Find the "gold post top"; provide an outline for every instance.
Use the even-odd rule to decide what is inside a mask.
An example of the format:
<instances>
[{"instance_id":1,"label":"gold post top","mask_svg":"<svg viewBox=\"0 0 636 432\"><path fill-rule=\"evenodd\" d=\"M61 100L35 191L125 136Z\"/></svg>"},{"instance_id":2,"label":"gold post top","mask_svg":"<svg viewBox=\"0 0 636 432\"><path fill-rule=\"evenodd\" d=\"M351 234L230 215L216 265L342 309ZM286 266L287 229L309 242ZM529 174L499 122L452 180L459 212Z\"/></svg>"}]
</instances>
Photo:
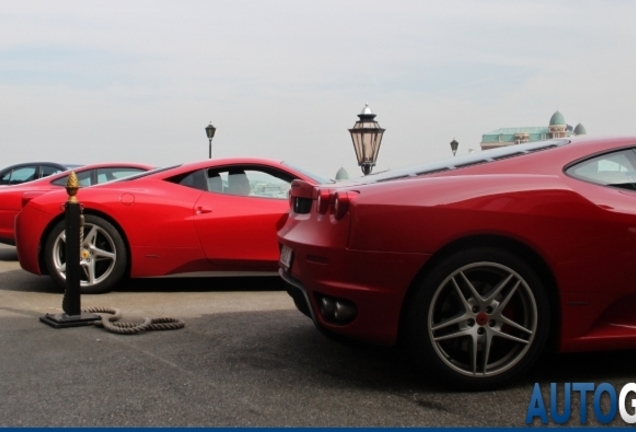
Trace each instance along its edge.
<instances>
[{"instance_id":1,"label":"gold post top","mask_svg":"<svg viewBox=\"0 0 636 432\"><path fill-rule=\"evenodd\" d=\"M66 190L69 196L68 202L73 203L78 203L76 195L80 187L79 182L77 176L73 170L69 176L67 181Z\"/></svg>"}]
</instances>

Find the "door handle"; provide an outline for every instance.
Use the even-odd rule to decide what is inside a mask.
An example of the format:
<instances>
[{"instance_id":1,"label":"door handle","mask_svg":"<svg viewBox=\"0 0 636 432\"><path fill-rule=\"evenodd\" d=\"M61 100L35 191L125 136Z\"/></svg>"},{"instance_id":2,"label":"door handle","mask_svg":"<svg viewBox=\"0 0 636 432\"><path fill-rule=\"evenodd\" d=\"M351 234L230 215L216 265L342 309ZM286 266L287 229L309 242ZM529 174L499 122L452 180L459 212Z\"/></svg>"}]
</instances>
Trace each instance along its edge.
<instances>
[{"instance_id":1,"label":"door handle","mask_svg":"<svg viewBox=\"0 0 636 432\"><path fill-rule=\"evenodd\" d=\"M211 209L207 209L200 206L198 207L196 207L196 214L198 215L202 214L211 213L212 211Z\"/></svg>"}]
</instances>

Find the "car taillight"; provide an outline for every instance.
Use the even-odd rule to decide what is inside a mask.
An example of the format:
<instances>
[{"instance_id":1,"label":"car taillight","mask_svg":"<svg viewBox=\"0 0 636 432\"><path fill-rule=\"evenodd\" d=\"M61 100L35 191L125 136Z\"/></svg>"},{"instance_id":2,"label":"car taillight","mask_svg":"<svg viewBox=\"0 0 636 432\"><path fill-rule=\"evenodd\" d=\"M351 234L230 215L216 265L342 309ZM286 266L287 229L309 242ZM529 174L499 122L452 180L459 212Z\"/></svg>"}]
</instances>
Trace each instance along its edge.
<instances>
[{"instance_id":1,"label":"car taillight","mask_svg":"<svg viewBox=\"0 0 636 432\"><path fill-rule=\"evenodd\" d=\"M330 190L318 190L317 204L316 209L319 214L326 214L329 208L332 199L332 195Z\"/></svg>"},{"instance_id":2,"label":"car taillight","mask_svg":"<svg viewBox=\"0 0 636 432\"><path fill-rule=\"evenodd\" d=\"M346 191L342 191L336 193L333 199L332 213L335 219L339 220L343 218L349 209L351 200L355 196L353 193Z\"/></svg>"}]
</instances>

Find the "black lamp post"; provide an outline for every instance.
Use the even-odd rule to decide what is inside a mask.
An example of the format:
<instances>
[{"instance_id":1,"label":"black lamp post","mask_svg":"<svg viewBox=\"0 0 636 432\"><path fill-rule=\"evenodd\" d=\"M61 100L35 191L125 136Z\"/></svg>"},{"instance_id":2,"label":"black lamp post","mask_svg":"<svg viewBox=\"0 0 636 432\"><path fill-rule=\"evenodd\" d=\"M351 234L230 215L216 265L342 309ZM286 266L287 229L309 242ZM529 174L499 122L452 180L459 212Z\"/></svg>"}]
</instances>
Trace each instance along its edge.
<instances>
[{"instance_id":1,"label":"black lamp post","mask_svg":"<svg viewBox=\"0 0 636 432\"><path fill-rule=\"evenodd\" d=\"M349 131L350 132L359 166L360 166L364 175L370 174L376 163L383 135L385 129L380 128L378 123L373 119L377 116L371 112L368 104L366 104L361 114L358 114L359 119Z\"/></svg>"},{"instance_id":2,"label":"black lamp post","mask_svg":"<svg viewBox=\"0 0 636 432\"><path fill-rule=\"evenodd\" d=\"M212 152L212 140L215 134L216 128L212 125L211 121L210 124L205 128L207 136L209 140L209 158L211 158Z\"/></svg>"},{"instance_id":3,"label":"black lamp post","mask_svg":"<svg viewBox=\"0 0 636 432\"><path fill-rule=\"evenodd\" d=\"M453 153L453 156L455 156L458 148L459 144L454 138L450 143L451 149Z\"/></svg>"}]
</instances>

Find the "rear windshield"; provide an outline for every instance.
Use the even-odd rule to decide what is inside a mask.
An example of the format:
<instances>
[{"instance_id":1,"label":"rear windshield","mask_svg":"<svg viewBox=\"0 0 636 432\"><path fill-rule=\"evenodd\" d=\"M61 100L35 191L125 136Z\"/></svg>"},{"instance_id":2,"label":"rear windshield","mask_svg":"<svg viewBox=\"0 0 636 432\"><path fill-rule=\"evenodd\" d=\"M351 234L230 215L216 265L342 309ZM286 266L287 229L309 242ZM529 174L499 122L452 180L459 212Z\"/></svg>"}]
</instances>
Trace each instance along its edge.
<instances>
[{"instance_id":1,"label":"rear windshield","mask_svg":"<svg viewBox=\"0 0 636 432\"><path fill-rule=\"evenodd\" d=\"M387 181L442 172L480 164L483 164L499 160L506 159L561 146L569 143L569 140L561 139L555 139L521 144L486 150L465 155L453 157L441 160L380 172L366 176L364 179L370 183Z\"/></svg>"}]
</instances>

